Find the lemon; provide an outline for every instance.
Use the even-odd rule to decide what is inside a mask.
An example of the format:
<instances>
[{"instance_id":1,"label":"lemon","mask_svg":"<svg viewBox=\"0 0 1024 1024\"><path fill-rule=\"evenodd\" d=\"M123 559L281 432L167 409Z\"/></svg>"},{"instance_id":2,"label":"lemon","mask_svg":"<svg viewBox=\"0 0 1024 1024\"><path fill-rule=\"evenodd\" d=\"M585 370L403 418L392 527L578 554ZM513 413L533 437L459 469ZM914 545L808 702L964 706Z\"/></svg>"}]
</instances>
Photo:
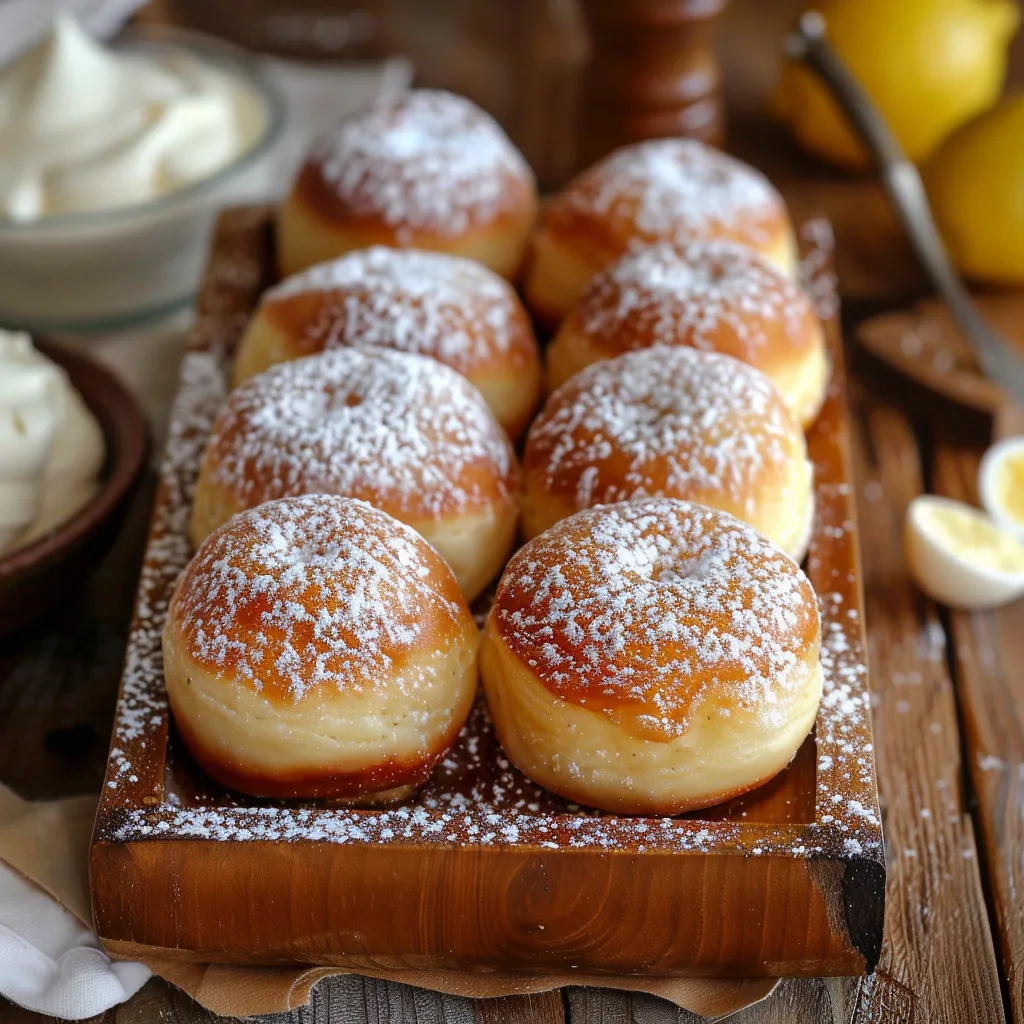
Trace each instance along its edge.
<instances>
[{"instance_id":1,"label":"lemon","mask_svg":"<svg viewBox=\"0 0 1024 1024\"><path fill-rule=\"evenodd\" d=\"M909 157L916 162L925 160L951 131L994 103L1000 95L1006 70L1008 45L1020 20L1015 0L824 0L814 7L825 17L829 40L880 109ZM867 168L868 156L820 81L807 69L795 63L785 64L773 100L773 108L801 144L812 153L851 169Z\"/></svg>"},{"instance_id":2,"label":"lemon","mask_svg":"<svg viewBox=\"0 0 1024 1024\"><path fill-rule=\"evenodd\" d=\"M986 510L1000 526L1024 540L1024 436L1016 436L1001 441L988 450L982 460L979 469L979 488L982 504Z\"/></svg>"},{"instance_id":3,"label":"lemon","mask_svg":"<svg viewBox=\"0 0 1024 1024\"><path fill-rule=\"evenodd\" d=\"M1014 284L1024 281L1024 95L1010 96L951 135L924 168L925 182L936 218L953 261L965 276L988 282Z\"/></svg>"},{"instance_id":4,"label":"lemon","mask_svg":"<svg viewBox=\"0 0 1024 1024\"><path fill-rule=\"evenodd\" d=\"M911 575L926 594L941 603L958 608L989 608L1005 604L1024 595L1024 543L998 525L985 513L962 502L924 494L914 499L908 507L905 526L905 543Z\"/></svg>"}]
</instances>

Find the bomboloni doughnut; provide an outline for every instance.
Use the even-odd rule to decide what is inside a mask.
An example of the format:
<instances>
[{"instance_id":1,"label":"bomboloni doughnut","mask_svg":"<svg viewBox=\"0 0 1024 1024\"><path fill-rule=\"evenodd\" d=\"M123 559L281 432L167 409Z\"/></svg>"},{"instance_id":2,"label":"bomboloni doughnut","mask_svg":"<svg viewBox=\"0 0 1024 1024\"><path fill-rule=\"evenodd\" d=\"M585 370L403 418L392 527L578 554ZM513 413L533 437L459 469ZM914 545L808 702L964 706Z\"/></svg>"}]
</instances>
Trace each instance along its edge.
<instances>
[{"instance_id":1,"label":"bomboloni doughnut","mask_svg":"<svg viewBox=\"0 0 1024 1024\"><path fill-rule=\"evenodd\" d=\"M580 174L546 208L533 245L525 288L526 301L538 320L556 326L568 313L595 273L629 250L657 242L685 245L697 241L728 239L754 248L789 275L794 273L797 261L794 234L783 199L763 174L753 168L697 140L670 138L645 141L619 149Z\"/></svg>"},{"instance_id":2,"label":"bomboloni doughnut","mask_svg":"<svg viewBox=\"0 0 1024 1024\"><path fill-rule=\"evenodd\" d=\"M568 518L519 549L501 578L481 649L481 674L497 735L510 760L532 780L567 799L615 813L670 815L719 803L764 783L785 768L813 726L822 690L819 611L811 585L795 562L752 529L728 514L675 499L656 498L588 509Z\"/></svg>"},{"instance_id":3,"label":"bomboloni doughnut","mask_svg":"<svg viewBox=\"0 0 1024 1024\"><path fill-rule=\"evenodd\" d=\"M269 502L235 517L205 540L175 588L163 636L164 670L169 701L180 735L200 768L225 786L260 797L289 798L321 797L373 803L402 798L425 780L456 737L471 708L477 684L476 656L478 632L449 566L415 531L363 502L334 496L315 495Z\"/></svg>"},{"instance_id":4,"label":"bomboloni doughnut","mask_svg":"<svg viewBox=\"0 0 1024 1024\"><path fill-rule=\"evenodd\" d=\"M727 354L758 368L770 377L798 421L806 428L814 421L825 396L830 370L823 329L808 294L755 252L734 243L712 242L680 248L665 244L644 248L626 255L596 275L547 350L546 374L549 390L557 387L592 362L653 345L686 346Z\"/></svg>"},{"instance_id":5,"label":"bomboloni doughnut","mask_svg":"<svg viewBox=\"0 0 1024 1024\"><path fill-rule=\"evenodd\" d=\"M682 498L729 512L751 525L799 562L806 552L813 518L813 473L803 433L766 375L727 356L685 348L658 347L629 353L591 365L553 393L529 431L523 457L523 531L528 539L583 508L652 496Z\"/></svg>"},{"instance_id":6,"label":"bomboloni doughnut","mask_svg":"<svg viewBox=\"0 0 1024 1024\"><path fill-rule=\"evenodd\" d=\"M277 236L279 270L285 276L353 250L377 244L442 251L474 259L509 279L518 275L536 216L537 200L534 172L495 121L469 100L443 91L415 90L346 119L338 129L317 141L278 213Z\"/></svg>"},{"instance_id":7,"label":"bomboloni doughnut","mask_svg":"<svg viewBox=\"0 0 1024 1024\"><path fill-rule=\"evenodd\" d=\"M541 362L532 324L516 293L505 280L478 263L445 254L375 246L302 271L264 293L235 356L234 380L237 384L279 362L331 348L356 345L391 348L433 357L464 375L479 389L498 420L516 440L537 408L541 387Z\"/></svg>"},{"instance_id":8,"label":"bomboloni doughnut","mask_svg":"<svg viewBox=\"0 0 1024 1024\"><path fill-rule=\"evenodd\" d=\"M211 431L196 487L190 531L194 546L237 512L276 498L312 493L328 493L363 499L414 528L450 563L467 599L472 600L499 572L514 542L518 515L519 470L510 442L473 386L453 370L432 359L389 349L337 349L275 366L232 392Z\"/></svg>"}]
</instances>

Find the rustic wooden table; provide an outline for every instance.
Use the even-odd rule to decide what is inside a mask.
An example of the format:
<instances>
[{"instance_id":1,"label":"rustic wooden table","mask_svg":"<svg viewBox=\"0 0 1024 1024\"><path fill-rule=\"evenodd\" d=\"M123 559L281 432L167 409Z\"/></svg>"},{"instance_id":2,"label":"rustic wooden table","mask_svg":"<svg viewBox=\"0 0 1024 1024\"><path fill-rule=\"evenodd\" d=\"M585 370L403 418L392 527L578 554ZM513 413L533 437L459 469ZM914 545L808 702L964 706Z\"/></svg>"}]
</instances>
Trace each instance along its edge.
<instances>
[{"instance_id":1,"label":"rustic wooden table","mask_svg":"<svg viewBox=\"0 0 1024 1024\"><path fill-rule=\"evenodd\" d=\"M971 499L984 430L937 412L942 406L914 404L853 353L857 508L862 532L875 737L888 860L886 939L878 972L867 979L786 980L769 999L730 1018L740 1024L787 1022L901 1024L1024 1021L1024 602L995 613L948 613L922 598L908 579L902 541L903 514L908 501L924 489ZM119 543L83 592L69 595L50 620L11 638L0 638L0 780L33 800L99 791L124 644L152 494L151 480L138 496ZM281 1022L370 1022L639 1024L697 1021L694 1017L652 997L586 989L476 1002L350 976L321 983L310 1006L281 1017ZM838 232L840 267L850 294L871 299L870 307L845 306L847 328L878 306L893 277L914 286L900 250L859 232L856 214L844 225L866 248L846 247L857 260L843 268L843 229ZM169 985L154 979L132 1001L106 1014L106 1024L152 1021L204 1021L211 1016ZM734 0L741 15L725 50L727 81L767 74L750 56L770 31L762 22L760 0ZM849 210L877 209L882 199L870 184L847 183L838 200ZM0 1001L0 1024L42 1024L44 1018ZM813 204L822 194L820 184L798 190L800 201ZM786 2L771 17L784 23ZM759 91L752 85L742 93L747 100Z\"/></svg>"}]
</instances>

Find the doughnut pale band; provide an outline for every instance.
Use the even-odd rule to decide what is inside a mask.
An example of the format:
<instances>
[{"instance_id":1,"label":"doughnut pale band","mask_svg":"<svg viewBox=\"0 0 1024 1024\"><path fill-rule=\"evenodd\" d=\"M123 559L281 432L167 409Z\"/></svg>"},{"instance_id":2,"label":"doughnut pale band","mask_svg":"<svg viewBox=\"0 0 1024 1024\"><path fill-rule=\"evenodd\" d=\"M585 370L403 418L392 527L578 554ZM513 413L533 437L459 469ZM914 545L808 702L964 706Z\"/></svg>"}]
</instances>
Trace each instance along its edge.
<instances>
[{"instance_id":1,"label":"doughnut pale band","mask_svg":"<svg viewBox=\"0 0 1024 1024\"><path fill-rule=\"evenodd\" d=\"M784 706L785 726L766 733L743 712L722 708L709 701L693 709L694 724L684 735L665 743L629 735L624 727L587 708L569 704L552 695L511 651L496 631L488 627L480 654L483 683L499 739L512 761L533 781L569 800L616 813L662 815L714 805L768 781L787 766L814 723L822 690L822 671L814 651L794 669L787 686Z\"/></svg>"}]
</instances>

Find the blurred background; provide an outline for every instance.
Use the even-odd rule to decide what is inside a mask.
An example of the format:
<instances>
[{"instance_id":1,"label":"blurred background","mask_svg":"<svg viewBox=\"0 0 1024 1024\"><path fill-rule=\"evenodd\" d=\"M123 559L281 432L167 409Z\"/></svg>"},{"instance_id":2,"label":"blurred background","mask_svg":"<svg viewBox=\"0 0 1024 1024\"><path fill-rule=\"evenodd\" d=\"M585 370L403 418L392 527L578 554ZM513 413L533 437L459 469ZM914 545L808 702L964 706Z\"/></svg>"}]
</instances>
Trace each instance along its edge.
<instances>
[{"instance_id":1,"label":"blurred background","mask_svg":"<svg viewBox=\"0 0 1024 1024\"><path fill-rule=\"evenodd\" d=\"M833 220L839 238L840 282L847 297L888 299L916 294L923 285L886 201L870 179L868 163L820 86L805 71L783 69L783 38L808 3L795 0L371 0L158 0L143 7L138 18L193 28L309 68L342 64L370 66L401 57L414 84L446 88L471 97L499 120L536 169L543 190L559 189L573 173L622 142L656 135L687 134L723 145L768 172L800 214L817 205ZM1011 103L1024 77L1024 41L1018 32L1019 0L823 0L831 40L888 119L913 160L924 167L957 130L997 107L1006 112L988 132L1013 167L998 183L988 178L983 155L948 159L941 194L933 196L940 222L952 234L954 221L977 220L974 195L1004 189L989 205L1011 217L1000 226L974 223L973 232L986 234L979 259L965 256L974 241L946 237L962 270L977 280L1015 284L1024 281L1024 253L1007 255L1008 238L1024 224L1024 116Z\"/></svg>"},{"instance_id":2,"label":"blurred background","mask_svg":"<svg viewBox=\"0 0 1024 1024\"><path fill-rule=\"evenodd\" d=\"M782 192L797 223L823 212L835 232L837 273L843 300L880 306L909 302L928 290L871 164L821 85L803 68L783 62L785 36L807 4L797 0L217 0L5 0L0 6L0 74L24 32L9 30L13 22L32 23L38 42L57 11L71 11L99 38L116 47L135 32L185 31L184 43L231 43L283 98L283 130L275 134L259 189L238 182L209 198L204 231L225 204L282 198L313 138L351 113L411 84L449 89L476 101L500 122L536 170L542 191L553 193L581 169L618 145L650 136L689 135L723 146L766 172ZM869 92L910 156L922 169L939 225L960 270L980 289L1013 289L1024 281L1024 101L1017 91L1024 77L1019 0L820 0L830 41ZM0 326L22 326L50 333L93 333L92 351L111 363L147 401L158 431L164 422L193 292L205 258L205 234L193 231L186 245L139 232L140 248L128 265L143 285L155 253L190 248L190 267L164 269L192 282L163 303L124 310L125 316L51 319L20 308L25 288L15 279L33 250L29 230L6 232L0 220L0 308ZM54 278L63 296L77 279L84 292L90 289L77 271ZM41 251L43 277L57 263L53 247ZM140 340L140 324L157 333ZM0 148L5 113L0 99Z\"/></svg>"}]
</instances>

